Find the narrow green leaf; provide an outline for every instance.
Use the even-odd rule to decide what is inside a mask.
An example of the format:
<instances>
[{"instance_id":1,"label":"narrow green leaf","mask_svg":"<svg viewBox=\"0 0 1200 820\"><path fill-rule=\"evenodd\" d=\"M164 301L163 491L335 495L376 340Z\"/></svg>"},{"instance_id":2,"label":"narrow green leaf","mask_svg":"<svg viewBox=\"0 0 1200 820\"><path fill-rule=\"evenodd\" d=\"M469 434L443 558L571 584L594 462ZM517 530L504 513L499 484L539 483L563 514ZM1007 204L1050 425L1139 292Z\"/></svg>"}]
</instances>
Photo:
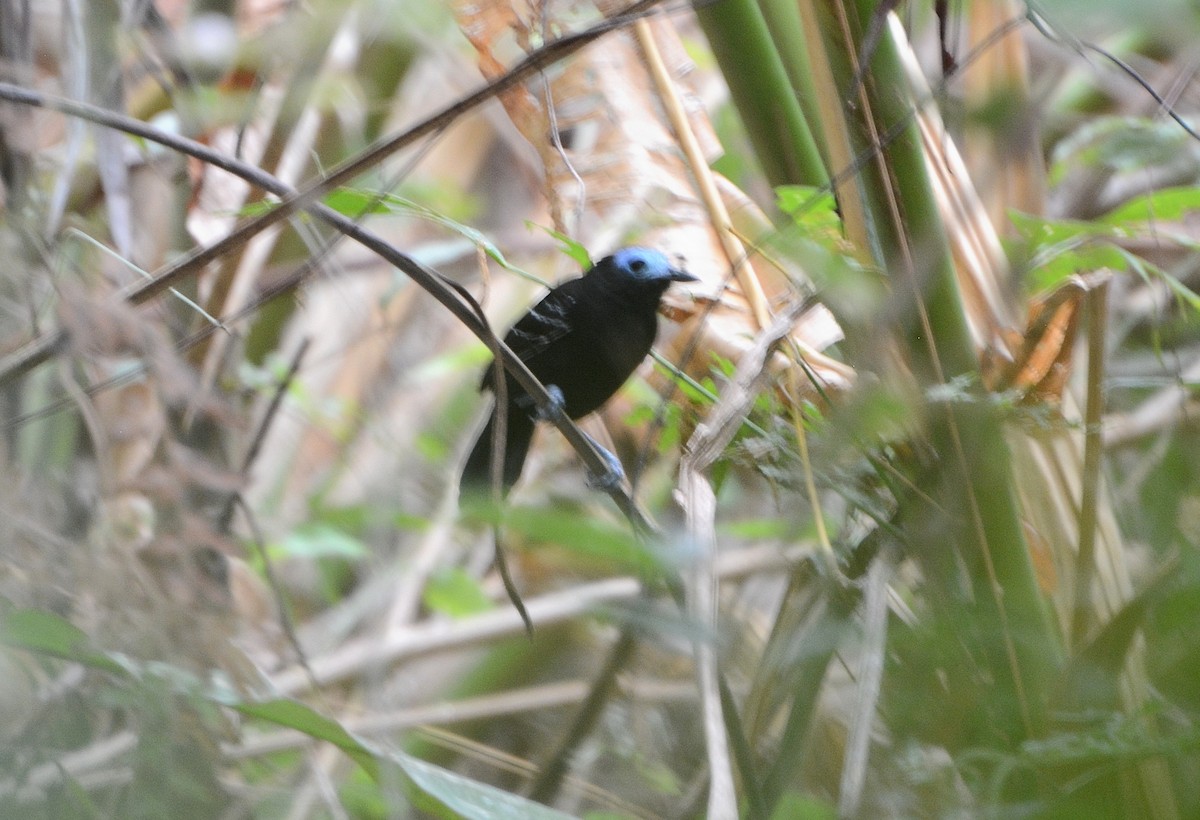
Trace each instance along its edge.
<instances>
[{"instance_id":1,"label":"narrow green leaf","mask_svg":"<svg viewBox=\"0 0 1200 820\"><path fill-rule=\"evenodd\" d=\"M542 805L398 752L393 752L388 755L419 788L469 820L568 820L571 816Z\"/></svg>"},{"instance_id":2,"label":"narrow green leaf","mask_svg":"<svg viewBox=\"0 0 1200 820\"><path fill-rule=\"evenodd\" d=\"M1175 276L1159 267L1132 253L1122 250L1122 256L1127 262L1131 270L1148 282L1153 275L1167 284L1178 300L1189 307L1194 311L1200 312L1200 295L1197 294Z\"/></svg>"},{"instance_id":3,"label":"narrow green leaf","mask_svg":"<svg viewBox=\"0 0 1200 820\"><path fill-rule=\"evenodd\" d=\"M423 596L424 601L431 610L455 617L461 617L486 611L493 606L477 581L460 568L451 567L434 574L425 588Z\"/></svg>"},{"instance_id":4,"label":"narrow green leaf","mask_svg":"<svg viewBox=\"0 0 1200 820\"><path fill-rule=\"evenodd\" d=\"M588 250L580 243L568 236L558 231L531 221L526 221L527 227L536 228L541 230L556 240L560 245L561 250L569 257L578 263L581 268L585 270L590 269L593 264Z\"/></svg>"},{"instance_id":5,"label":"narrow green leaf","mask_svg":"<svg viewBox=\"0 0 1200 820\"><path fill-rule=\"evenodd\" d=\"M103 654L89 650L87 635L64 618L46 611L31 609L23 609L8 613L0 624L0 641L6 645L57 658L74 661L120 675L126 670L121 664Z\"/></svg>"},{"instance_id":6,"label":"narrow green leaf","mask_svg":"<svg viewBox=\"0 0 1200 820\"><path fill-rule=\"evenodd\" d=\"M811 186L781 185L776 188L777 204L782 211L792 217L796 224L817 228L841 231L841 220L836 210L837 206L835 198L830 190Z\"/></svg>"},{"instance_id":7,"label":"narrow green leaf","mask_svg":"<svg viewBox=\"0 0 1200 820\"><path fill-rule=\"evenodd\" d=\"M378 779L379 767L376 754L337 722L317 712L305 704L290 699L278 699L259 702L231 701L224 704L247 716L259 719L278 726L296 730L312 738L330 743L343 751L357 763L374 779Z\"/></svg>"},{"instance_id":8,"label":"narrow green leaf","mask_svg":"<svg viewBox=\"0 0 1200 820\"><path fill-rule=\"evenodd\" d=\"M1086 124L1056 146L1050 173L1050 182L1057 183L1076 167L1107 169L1114 171L1131 171L1175 163L1190 150L1189 136L1173 122L1139 117L1102 117Z\"/></svg>"},{"instance_id":9,"label":"narrow green leaf","mask_svg":"<svg viewBox=\"0 0 1200 820\"><path fill-rule=\"evenodd\" d=\"M589 517L581 517L575 510L560 510L532 507L513 506L507 509L504 516L504 524L510 531L522 533L529 539L565 550L579 557L596 561L609 568L646 575L657 575L662 569L663 563L660 556L636 539L628 530L613 523Z\"/></svg>"},{"instance_id":10,"label":"narrow green leaf","mask_svg":"<svg viewBox=\"0 0 1200 820\"><path fill-rule=\"evenodd\" d=\"M312 524L299 527L284 538L271 552L286 557L321 558L334 557L357 560L367 557L369 551L363 542L342 530L322 522L317 522Z\"/></svg>"},{"instance_id":11,"label":"narrow green leaf","mask_svg":"<svg viewBox=\"0 0 1200 820\"><path fill-rule=\"evenodd\" d=\"M1102 218L1103 223L1116 227L1120 227L1135 223L1142 223L1154 220L1165 221L1176 221L1182 219L1186 214L1200 210L1200 188L1187 186L1158 190L1131 200Z\"/></svg>"}]
</instances>

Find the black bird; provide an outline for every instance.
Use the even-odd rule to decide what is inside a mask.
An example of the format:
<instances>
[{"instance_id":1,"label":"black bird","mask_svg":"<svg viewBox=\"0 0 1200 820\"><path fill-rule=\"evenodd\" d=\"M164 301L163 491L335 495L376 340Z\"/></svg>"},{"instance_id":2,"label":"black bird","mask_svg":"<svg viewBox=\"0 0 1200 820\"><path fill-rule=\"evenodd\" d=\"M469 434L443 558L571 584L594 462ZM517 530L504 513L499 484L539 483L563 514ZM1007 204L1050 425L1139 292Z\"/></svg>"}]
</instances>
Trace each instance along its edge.
<instances>
[{"instance_id":1,"label":"black bird","mask_svg":"<svg viewBox=\"0 0 1200 820\"><path fill-rule=\"evenodd\" d=\"M561 397L564 413L576 420L599 409L624 383L649 352L657 333L657 312L661 298L672 282L697 281L696 277L673 267L661 252L639 247L627 247L599 261L581 277L556 286L510 329L503 340L552 394ZM507 371L506 431L502 483L504 493L519 479L539 415L534 401ZM463 468L460 494L488 488L491 473L493 414L479 436ZM494 387L495 366L487 367L480 390Z\"/></svg>"}]
</instances>

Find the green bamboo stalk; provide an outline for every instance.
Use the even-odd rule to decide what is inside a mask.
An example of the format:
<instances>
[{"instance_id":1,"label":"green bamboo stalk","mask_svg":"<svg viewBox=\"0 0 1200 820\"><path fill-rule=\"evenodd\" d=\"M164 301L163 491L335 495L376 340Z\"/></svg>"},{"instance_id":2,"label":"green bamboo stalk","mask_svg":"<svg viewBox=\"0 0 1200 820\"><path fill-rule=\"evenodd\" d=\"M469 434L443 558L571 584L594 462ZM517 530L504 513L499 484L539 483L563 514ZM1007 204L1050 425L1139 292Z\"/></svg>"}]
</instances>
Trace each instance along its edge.
<instances>
[{"instance_id":1,"label":"green bamboo stalk","mask_svg":"<svg viewBox=\"0 0 1200 820\"><path fill-rule=\"evenodd\" d=\"M729 86L732 97L769 182L775 186L785 184L823 185L828 181L825 166L789 78L762 13L752 0L725 0L719 3L698 5L696 14Z\"/></svg>"},{"instance_id":2,"label":"green bamboo stalk","mask_svg":"<svg viewBox=\"0 0 1200 820\"><path fill-rule=\"evenodd\" d=\"M1040 734L1046 723L1047 694L1063 661L1062 642L1052 625L1033 572L1016 502L1010 458L997 412L982 396L971 394L927 407L928 435L939 460L937 482L930 492L944 513L933 513L916 497L900 514L919 558L925 553L930 568L946 567L944 551L956 548L968 571L971 590L959 601L963 614L974 615L994 675L1008 676L1008 685L992 686L991 710L1015 741ZM882 254L877 262L891 274L897 302L891 320L906 348L918 383L926 390L957 383L979 384L978 367L957 286L955 270L912 115L914 103L899 54L885 28L858 87L852 75L841 74L843 98L863 101L849 112L856 151L877 151L880 184L866 188L868 225L864 231L876 238ZM863 40L879 5L875 0L860 0L845 9L842 31L852 38L834 37L828 41L852 63L861 52ZM938 573L947 593L954 588L956 572Z\"/></svg>"},{"instance_id":3,"label":"green bamboo stalk","mask_svg":"<svg viewBox=\"0 0 1200 820\"><path fill-rule=\"evenodd\" d=\"M805 120L809 126L815 142L823 157L825 169L832 167L817 124L821 122L816 83L810 69L813 63L809 50L800 10L795 0L759 0L759 6L776 51L779 56Z\"/></svg>"}]
</instances>

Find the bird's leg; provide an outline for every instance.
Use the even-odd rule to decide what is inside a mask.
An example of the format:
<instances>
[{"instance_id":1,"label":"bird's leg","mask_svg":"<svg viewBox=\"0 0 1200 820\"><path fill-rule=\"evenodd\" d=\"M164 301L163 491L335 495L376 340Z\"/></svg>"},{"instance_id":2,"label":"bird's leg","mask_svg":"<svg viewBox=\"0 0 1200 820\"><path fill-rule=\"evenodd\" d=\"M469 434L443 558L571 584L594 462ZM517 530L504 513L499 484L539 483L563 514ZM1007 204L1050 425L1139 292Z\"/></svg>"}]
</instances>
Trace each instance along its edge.
<instances>
[{"instance_id":1,"label":"bird's leg","mask_svg":"<svg viewBox=\"0 0 1200 820\"><path fill-rule=\"evenodd\" d=\"M590 489L610 492L620 487L625 477L623 467L616 455L602 446L591 436L585 432L581 431L595 449L606 462L607 470L602 474L598 474L588 469L586 483Z\"/></svg>"},{"instance_id":2,"label":"bird's leg","mask_svg":"<svg viewBox=\"0 0 1200 820\"><path fill-rule=\"evenodd\" d=\"M581 430L582 434L606 462L607 468L604 473L598 474L590 470L587 474L587 484L589 488L606 492L610 492L620 486L625 477L623 468L618 458L600 444L591 436ZM565 412L565 398L562 391L557 385L551 384L545 386L552 402L546 407L539 407L535 417L540 421L553 422Z\"/></svg>"},{"instance_id":3,"label":"bird's leg","mask_svg":"<svg viewBox=\"0 0 1200 820\"><path fill-rule=\"evenodd\" d=\"M553 423L565 413L565 398L561 389L556 384L545 385L546 391L550 398L550 403L546 406L537 408L535 417L540 421L545 421Z\"/></svg>"}]
</instances>

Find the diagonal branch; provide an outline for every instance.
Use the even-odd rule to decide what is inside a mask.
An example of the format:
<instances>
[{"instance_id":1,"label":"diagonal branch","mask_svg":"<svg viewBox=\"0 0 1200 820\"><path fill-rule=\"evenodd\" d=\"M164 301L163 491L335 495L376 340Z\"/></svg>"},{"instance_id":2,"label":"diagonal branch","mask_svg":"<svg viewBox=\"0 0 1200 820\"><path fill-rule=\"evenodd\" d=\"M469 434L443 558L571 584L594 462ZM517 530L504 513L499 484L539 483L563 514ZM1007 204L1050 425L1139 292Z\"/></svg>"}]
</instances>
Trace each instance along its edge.
<instances>
[{"instance_id":1,"label":"diagonal branch","mask_svg":"<svg viewBox=\"0 0 1200 820\"><path fill-rule=\"evenodd\" d=\"M251 219L214 244L196 250L156 274L149 280L129 288L121 295L136 305L147 301L269 227L303 209L349 235L326 216L331 212L316 202L324 193L350 180L378 161L451 124L456 118L571 55L603 35L630 24L647 13L662 0L638 0L621 13L580 32L564 36L535 51L503 75L401 133L385 139L296 191L264 171L188 138L156 129L142 121L88 104L7 83L0 83L0 100L54 111L146 139L213 165L281 198L277 207ZM0 362L0 386L8 383L41 364L61 349L66 340L61 330L39 337Z\"/></svg>"},{"instance_id":2,"label":"diagonal branch","mask_svg":"<svg viewBox=\"0 0 1200 820\"><path fill-rule=\"evenodd\" d=\"M456 117L547 66L562 59L606 33L630 23L660 0L641 0L623 14L576 34L566 36L531 54L508 73L399 136L389 139L298 192L263 170L190 139L156 129L139 120L90 105L0 82L0 99L27 106L45 108L140 137L211 164L281 198L278 207L241 225L221 241L196 251L148 281L126 291L122 296L135 305L148 300L224 253L249 240L253 235L302 209L372 251L403 272L435 298L480 339L499 354L499 359L540 408L550 411L554 402L544 387L515 354L494 333L482 318L481 308L468 293L456 293L440 275L399 250L353 220L316 200L323 192L359 173L369 163L447 125ZM16 380L54 355L66 342L65 330L58 329L35 339L0 362L0 386ZM603 474L609 465L573 421L560 414L547 413L590 470ZM641 535L655 531L627 491L619 485L606 491Z\"/></svg>"}]
</instances>

